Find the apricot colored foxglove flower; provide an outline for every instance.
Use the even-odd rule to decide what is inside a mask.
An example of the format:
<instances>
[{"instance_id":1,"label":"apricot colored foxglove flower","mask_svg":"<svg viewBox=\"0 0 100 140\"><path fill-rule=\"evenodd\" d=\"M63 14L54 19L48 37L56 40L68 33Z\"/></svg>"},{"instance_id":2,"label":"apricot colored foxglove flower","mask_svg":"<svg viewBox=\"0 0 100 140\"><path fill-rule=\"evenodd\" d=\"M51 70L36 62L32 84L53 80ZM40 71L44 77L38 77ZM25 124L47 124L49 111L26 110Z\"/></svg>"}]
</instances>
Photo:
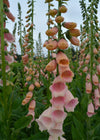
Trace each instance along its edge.
<instances>
[{"instance_id":1,"label":"apricot colored foxglove flower","mask_svg":"<svg viewBox=\"0 0 100 140\"><path fill-rule=\"evenodd\" d=\"M64 17L60 16L57 16L55 19L56 23L60 23L64 21Z\"/></svg>"},{"instance_id":2,"label":"apricot colored foxglove flower","mask_svg":"<svg viewBox=\"0 0 100 140\"><path fill-rule=\"evenodd\" d=\"M86 82L86 93L89 94L92 92L92 86L91 82Z\"/></svg>"},{"instance_id":3,"label":"apricot colored foxglove flower","mask_svg":"<svg viewBox=\"0 0 100 140\"><path fill-rule=\"evenodd\" d=\"M15 39L13 35L9 32L8 33L4 33L4 40L10 42L11 43L15 41Z\"/></svg>"},{"instance_id":4,"label":"apricot colored foxglove flower","mask_svg":"<svg viewBox=\"0 0 100 140\"><path fill-rule=\"evenodd\" d=\"M65 108L67 111L68 112L74 112L74 109L78 103L79 103L78 98L74 98L74 97L70 91L68 89L65 94Z\"/></svg>"},{"instance_id":5,"label":"apricot colored foxglove flower","mask_svg":"<svg viewBox=\"0 0 100 140\"><path fill-rule=\"evenodd\" d=\"M49 139L47 140L57 140L59 138L55 136L49 136ZM65 138L61 137L60 136L60 140L67 140Z\"/></svg>"},{"instance_id":6,"label":"apricot colored foxglove flower","mask_svg":"<svg viewBox=\"0 0 100 140\"><path fill-rule=\"evenodd\" d=\"M92 117L95 113L94 111L94 107L92 103L92 101L89 105L88 103L88 108L87 113L88 117Z\"/></svg>"},{"instance_id":7,"label":"apricot colored foxglove flower","mask_svg":"<svg viewBox=\"0 0 100 140\"><path fill-rule=\"evenodd\" d=\"M97 64L97 70L99 76L100 74L100 63L98 66Z\"/></svg>"},{"instance_id":8,"label":"apricot colored foxglove flower","mask_svg":"<svg viewBox=\"0 0 100 140\"><path fill-rule=\"evenodd\" d=\"M80 42L78 38L73 36L70 38L70 41L73 45L78 46L80 46Z\"/></svg>"},{"instance_id":9,"label":"apricot colored foxglove flower","mask_svg":"<svg viewBox=\"0 0 100 140\"><path fill-rule=\"evenodd\" d=\"M33 91L34 89L34 85L32 83L29 87L29 91Z\"/></svg>"},{"instance_id":10,"label":"apricot colored foxglove flower","mask_svg":"<svg viewBox=\"0 0 100 140\"><path fill-rule=\"evenodd\" d=\"M59 12L62 13L66 13L67 11L67 10L66 6L62 5L63 6L59 7Z\"/></svg>"},{"instance_id":11,"label":"apricot colored foxglove flower","mask_svg":"<svg viewBox=\"0 0 100 140\"><path fill-rule=\"evenodd\" d=\"M52 16L53 18L57 13L57 9L53 8L55 9L50 9L48 14Z\"/></svg>"},{"instance_id":12,"label":"apricot colored foxglove flower","mask_svg":"<svg viewBox=\"0 0 100 140\"><path fill-rule=\"evenodd\" d=\"M58 48L60 49L64 49L68 48L68 42L64 39L60 39L58 42Z\"/></svg>"},{"instance_id":13,"label":"apricot colored foxglove flower","mask_svg":"<svg viewBox=\"0 0 100 140\"><path fill-rule=\"evenodd\" d=\"M94 88L94 93L95 99L99 98L98 99L100 98L99 89L97 87L95 90Z\"/></svg>"},{"instance_id":14,"label":"apricot colored foxglove flower","mask_svg":"<svg viewBox=\"0 0 100 140\"><path fill-rule=\"evenodd\" d=\"M37 81L36 80L34 84L38 89L40 87L40 83Z\"/></svg>"},{"instance_id":15,"label":"apricot colored foxglove flower","mask_svg":"<svg viewBox=\"0 0 100 140\"><path fill-rule=\"evenodd\" d=\"M83 69L83 72L87 72L88 71L88 67L86 65Z\"/></svg>"},{"instance_id":16,"label":"apricot colored foxglove flower","mask_svg":"<svg viewBox=\"0 0 100 140\"><path fill-rule=\"evenodd\" d=\"M69 31L71 36L77 37L80 36L80 30L78 29L70 29Z\"/></svg>"},{"instance_id":17,"label":"apricot colored foxglove flower","mask_svg":"<svg viewBox=\"0 0 100 140\"><path fill-rule=\"evenodd\" d=\"M54 127L52 127L52 128L48 130L49 134L54 137L59 137L63 135L64 133L62 127L62 123L54 123Z\"/></svg>"},{"instance_id":18,"label":"apricot colored foxglove flower","mask_svg":"<svg viewBox=\"0 0 100 140\"><path fill-rule=\"evenodd\" d=\"M26 95L25 99L23 99L22 104L23 105L27 104L30 100L32 98L33 94L32 92L28 92Z\"/></svg>"},{"instance_id":19,"label":"apricot colored foxglove flower","mask_svg":"<svg viewBox=\"0 0 100 140\"><path fill-rule=\"evenodd\" d=\"M52 114L51 114L52 116L52 120L54 120L54 122L59 123L63 123L63 122L67 116L67 113L64 112L64 108L62 107L58 108L52 107Z\"/></svg>"},{"instance_id":20,"label":"apricot colored foxglove flower","mask_svg":"<svg viewBox=\"0 0 100 140\"><path fill-rule=\"evenodd\" d=\"M73 29L78 25L74 22L63 22L62 26L63 24L63 28L64 27L68 29Z\"/></svg>"},{"instance_id":21,"label":"apricot colored foxglove flower","mask_svg":"<svg viewBox=\"0 0 100 140\"><path fill-rule=\"evenodd\" d=\"M53 97L64 96L67 89L67 88L66 84L64 82L62 82L62 80L61 81L59 80L60 78L59 77L56 77L55 79L58 79L53 81L53 84L49 88L52 93L52 95ZM58 81L57 81L58 80Z\"/></svg>"},{"instance_id":22,"label":"apricot colored foxglove flower","mask_svg":"<svg viewBox=\"0 0 100 140\"><path fill-rule=\"evenodd\" d=\"M70 83L68 82L72 82L74 75L74 74L70 69L69 67L63 67L59 66L59 72L61 77L64 81L65 82Z\"/></svg>"},{"instance_id":23,"label":"apricot colored foxglove flower","mask_svg":"<svg viewBox=\"0 0 100 140\"><path fill-rule=\"evenodd\" d=\"M29 60L28 54L26 54L23 56L22 57L23 64L27 64Z\"/></svg>"},{"instance_id":24,"label":"apricot colored foxglove flower","mask_svg":"<svg viewBox=\"0 0 100 140\"><path fill-rule=\"evenodd\" d=\"M7 64L10 64L14 62L14 57L8 54L8 55L5 56L5 60L9 63Z\"/></svg>"},{"instance_id":25,"label":"apricot colored foxglove flower","mask_svg":"<svg viewBox=\"0 0 100 140\"><path fill-rule=\"evenodd\" d=\"M11 12L9 11L10 12L5 12L6 16L14 22L15 20L15 18Z\"/></svg>"},{"instance_id":26,"label":"apricot colored foxglove flower","mask_svg":"<svg viewBox=\"0 0 100 140\"><path fill-rule=\"evenodd\" d=\"M90 76L89 72L86 76L86 81L89 81L90 80Z\"/></svg>"},{"instance_id":27,"label":"apricot colored foxglove flower","mask_svg":"<svg viewBox=\"0 0 100 140\"><path fill-rule=\"evenodd\" d=\"M94 100L95 110L98 110L99 106L100 108L100 103L99 98L94 98Z\"/></svg>"},{"instance_id":28,"label":"apricot colored foxglove flower","mask_svg":"<svg viewBox=\"0 0 100 140\"><path fill-rule=\"evenodd\" d=\"M36 120L39 126L39 128L41 131L45 130L49 130L49 129L54 127L55 124L53 120L52 119L52 114L51 116L52 111L52 107L47 108L40 116L38 120L37 118Z\"/></svg>"},{"instance_id":29,"label":"apricot colored foxglove flower","mask_svg":"<svg viewBox=\"0 0 100 140\"><path fill-rule=\"evenodd\" d=\"M29 111L27 115L26 116L32 115L32 119L28 126L29 129L31 127L31 123L35 120L35 112L34 111L36 104L35 100L32 100L29 105L28 111Z\"/></svg>"},{"instance_id":30,"label":"apricot colored foxglove flower","mask_svg":"<svg viewBox=\"0 0 100 140\"><path fill-rule=\"evenodd\" d=\"M52 58L56 58L56 53L52 53L51 56L52 54Z\"/></svg>"},{"instance_id":31,"label":"apricot colored foxglove flower","mask_svg":"<svg viewBox=\"0 0 100 140\"><path fill-rule=\"evenodd\" d=\"M57 53L56 57L56 61L60 66L64 67L68 67L69 65L69 60L67 56L62 52L61 51Z\"/></svg>"},{"instance_id":32,"label":"apricot colored foxglove flower","mask_svg":"<svg viewBox=\"0 0 100 140\"><path fill-rule=\"evenodd\" d=\"M56 40L53 40L49 42L46 46L47 49L50 50L55 50L56 49L58 44Z\"/></svg>"},{"instance_id":33,"label":"apricot colored foxglove flower","mask_svg":"<svg viewBox=\"0 0 100 140\"><path fill-rule=\"evenodd\" d=\"M90 54L86 54L88 55L85 57L86 60L90 60Z\"/></svg>"},{"instance_id":34,"label":"apricot colored foxglove flower","mask_svg":"<svg viewBox=\"0 0 100 140\"><path fill-rule=\"evenodd\" d=\"M7 7L10 7L10 4L8 0L3 0L3 3L7 5Z\"/></svg>"},{"instance_id":35,"label":"apricot colored foxglove flower","mask_svg":"<svg viewBox=\"0 0 100 140\"><path fill-rule=\"evenodd\" d=\"M0 86L3 86L3 82L1 78L0 81Z\"/></svg>"},{"instance_id":36,"label":"apricot colored foxglove flower","mask_svg":"<svg viewBox=\"0 0 100 140\"><path fill-rule=\"evenodd\" d=\"M96 87L99 83L98 77L95 73L92 77L92 78L93 83Z\"/></svg>"},{"instance_id":37,"label":"apricot colored foxglove flower","mask_svg":"<svg viewBox=\"0 0 100 140\"><path fill-rule=\"evenodd\" d=\"M60 96L56 97L52 97L52 99L50 101L53 107L55 107L59 108L64 107L65 97L63 96Z\"/></svg>"},{"instance_id":38,"label":"apricot colored foxglove flower","mask_svg":"<svg viewBox=\"0 0 100 140\"><path fill-rule=\"evenodd\" d=\"M57 35L58 29L55 25L55 27L53 27L47 30L46 33L47 36L54 36L56 33Z\"/></svg>"},{"instance_id":39,"label":"apricot colored foxglove flower","mask_svg":"<svg viewBox=\"0 0 100 140\"><path fill-rule=\"evenodd\" d=\"M50 72L55 70L57 65L56 60L53 60L49 62L46 66L46 70Z\"/></svg>"}]
</instances>

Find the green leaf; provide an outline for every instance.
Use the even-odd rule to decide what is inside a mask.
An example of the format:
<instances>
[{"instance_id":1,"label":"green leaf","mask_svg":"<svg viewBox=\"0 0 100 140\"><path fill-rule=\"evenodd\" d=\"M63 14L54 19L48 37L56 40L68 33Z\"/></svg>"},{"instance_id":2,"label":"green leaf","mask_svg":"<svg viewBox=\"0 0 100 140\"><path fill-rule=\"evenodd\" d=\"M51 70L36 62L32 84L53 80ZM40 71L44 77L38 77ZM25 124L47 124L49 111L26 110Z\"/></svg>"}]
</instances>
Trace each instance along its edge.
<instances>
[{"instance_id":1,"label":"green leaf","mask_svg":"<svg viewBox=\"0 0 100 140\"><path fill-rule=\"evenodd\" d=\"M15 129L19 130L24 128L27 127L32 119L32 118L31 114L30 116L26 116L28 117L24 116L20 118L20 119L16 121L14 125L15 127Z\"/></svg>"},{"instance_id":2,"label":"green leaf","mask_svg":"<svg viewBox=\"0 0 100 140\"><path fill-rule=\"evenodd\" d=\"M44 132L40 132L38 133L37 133L29 138L27 139L21 139L24 140L48 140L48 134Z\"/></svg>"},{"instance_id":3,"label":"green leaf","mask_svg":"<svg viewBox=\"0 0 100 140\"><path fill-rule=\"evenodd\" d=\"M79 134L78 136L78 132L76 128L76 126L75 128L73 124L72 126L72 139L75 140L81 140L81 138Z\"/></svg>"},{"instance_id":4,"label":"green leaf","mask_svg":"<svg viewBox=\"0 0 100 140\"><path fill-rule=\"evenodd\" d=\"M80 138L81 136L81 140L85 140L85 138L84 131L85 133L83 125L80 121L76 119L77 118L73 116L73 120L75 125L75 129L77 130L77 134Z\"/></svg>"}]
</instances>

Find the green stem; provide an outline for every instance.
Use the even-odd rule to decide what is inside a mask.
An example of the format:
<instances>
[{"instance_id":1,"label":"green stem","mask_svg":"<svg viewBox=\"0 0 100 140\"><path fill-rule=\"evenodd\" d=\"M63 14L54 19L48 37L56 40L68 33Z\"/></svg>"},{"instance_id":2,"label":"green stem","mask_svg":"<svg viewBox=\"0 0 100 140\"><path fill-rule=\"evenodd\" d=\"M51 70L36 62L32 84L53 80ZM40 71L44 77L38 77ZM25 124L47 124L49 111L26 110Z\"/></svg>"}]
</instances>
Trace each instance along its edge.
<instances>
[{"instance_id":1,"label":"green stem","mask_svg":"<svg viewBox=\"0 0 100 140\"><path fill-rule=\"evenodd\" d=\"M1 67L2 69L2 73L3 87L3 95L2 93L3 100L2 104L4 112L3 110L2 115L4 126L1 126L7 129L8 127L7 120L8 120L7 116L8 118L7 113L8 113L7 106L7 101L8 99L6 91L6 74L5 70L6 66L5 59L5 52L4 47L5 49L4 35L4 24L3 13L4 15L3 10L3 0L1 0L0 3L0 22L1 32L0 37L1 35L1 57L2 63ZM9 132L8 132L5 130L3 134L4 134L5 137L7 137L7 136Z\"/></svg>"},{"instance_id":2,"label":"green stem","mask_svg":"<svg viewBox=\"0 0 100 140\"><path fill-rule=\"evenodd\" d=\"M48 50L48 64L50 61L50 50ZM48 80L50 86L50 72L48 70ZM48 3L48 13L50 9L50 3ZM48 22L50 19L50 15L48 15ZM48 29L50 29L50 25L48 25ZM49 35L48 37L48 41L50 39Z\"/></svg>"},{"instance_id":3,"label":"green stem","mask_svg":"<svg viewBox=\"0 0 100 140\"><path fill-rule=\"evenodd\" d=\"M58 23L58 40L60 40L61 36L61 23ZM58 3L58 9L60 8L62 4L62 0L59 0ZM58 64L57 66L57 77L59 75ZM61 13L58 11L58 16L61 16ZM58 51L60 50L59 48Z\"/></svg>"},{"instance_id":4,"label":"green stem","mask_svg":"<svg viewBox=\"0 0 100 140\"><path fill-rule=\"evenodd\" d=\"M33 37L33 26L32 29L32 45L31 54L33 60L33 44L34 46ZM34 1L32 0L32 21L31 21L33 25L33 21L34 9Z\"/></svg>"},{"instance_id":5,"label":"green stem","mask_svg":"<svg viewBox=\"0 0 100 140\"><path fill-rule=\"evenodd\" d=\"M34 44L33 35L33 26L31 31L32 39L31 48L31 52L32 64L32 70L33 68L33 48ZM32 0L32 20L31 21L33 25L33 21L34 11L34 0ZM32 76L32 81L33 79L33 74Z\"/></svg>"},{"instance_id":6,"label":"green stem","mask_svg":"<svg viewBox=\"0 0 100 140\"><path fill-rule=\"evenodd\" d=\"M93 15L92 11L93 7L93 2L91 2L91 8L90 21L90 80L92 85L93 81L92 83L93 68ZM88 131L87 132L89 131L91 127L90 118L88 118L87 121L87 125ZM90 138L90 134L88 132L87 138L87 140L88 140L92 139ZM92 94L91 93L88 97L88 101L92 98Z\"/></svg>"},{"instance_id":7,"label":"green stem","mask_svg":"<svg viewBox=\"0 0 100 140\"><path fill-rule=\"evenodd\" d=\"M1 23L0 21L1 29L1 54L2 64L1 69L2 67L2 73L3 87L3 95L5 101L6 98L6 75L5 70L6 66L5 61L5 55L4 46L5 48L4 43L4 25L3 12L3 0L1 0L0 5L0 19Z\"/></svg>"}]
</instances>

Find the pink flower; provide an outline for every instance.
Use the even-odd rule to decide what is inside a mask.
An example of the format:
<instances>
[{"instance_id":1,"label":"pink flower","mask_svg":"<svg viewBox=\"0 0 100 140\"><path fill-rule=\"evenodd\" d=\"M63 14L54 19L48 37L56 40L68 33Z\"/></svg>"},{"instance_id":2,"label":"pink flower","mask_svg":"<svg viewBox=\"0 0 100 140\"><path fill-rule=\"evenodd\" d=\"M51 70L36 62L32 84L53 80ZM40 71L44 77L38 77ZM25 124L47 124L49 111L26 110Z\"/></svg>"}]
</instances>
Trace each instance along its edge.
<instances>
[{"instance_id":1,"label":"pink flower","mask_svg":"<svg viewBox=\"0 0 100 140\"><path fill-rule=\"evenodd\" d=\"M52 112L52 108L50 107L44 111L40 116L39 119L36 120L39 126L39 128L41 131L49 129L53 127L54 127L54 121L52 119L52 114L51 116Z\"/></svg>"},{"instance_id":2,"label":"pink flower","mask_svg":"<svg viewBox=\"0 0 100 140\"><path fill-rule=\"evenodd\" d=\"M47 140L58 140L58 136L49 136L49 139ZM60 140L67 140L65 138L61 137L60 136Z\"/></svg>"},{"instance_id":3,"label":"pink flower","mask_svg":"<svg viewBox=\"0 0 100 140\"><path fill-rule=\"evenodd\" d=\"M68 82L72 82L74 75L74 74L70 69L69 67L63 67L59 66L59 72L61 77L64 81L65 82L70 83Z\"/></svg>"},{"instance_id":4,"label":"pink flower","mask_svg":"<svg viewBox=\"0 0 100 140\"><path fill-rule=\"evenodd\" d=\"M28 114L26 116L32 115L30 116L32 116L32 120L31 121L27 127L30 128L31 127L31 123L35 120L34 115L35 117L35 112L33 110L29 110Z\"/></svg>"},{"instance_id":5,"label":"pink flower","mask_svg":"<svg viewBox=\"0 0 100 140\"><path fill-rule=\"evenodd\" d=\"M28 56L28 54L24 54L26 55L22 56L22 60L24 64L27 64L29 59Z\"/></svg>"},{"instance_id":6,"label":"pink flower","mask_svg":"<svg viewBox=\"0 0 100 140\"><path fill-rule=\"evenodd\" d=\"M95 73L92 77L93 84L97 86L99 83L98 77Z\"/></svg>"},{"instance_id":7,"label":"pink flower","mask_svg":"<svg viewBox=\"0 0 100 140\"><path fill-rule=\"evenodd\" d=\"M86 93L90 94L92 90L92 86L91 82L86 82Z\"/></svg>"},{"instance_id":8,"label":"pink flower","mask_svg":"<svg viewBox=\"0 0 100 140\"><path fill-rule=\"evenodd\" d=\"M9 65L6 65L6 67L5 71L8 72L10 71L10 69Z\"/></svg>"},{"instance_id":9,"label":"pink flower","mask_svg":"<svg viewBox=\"0 0 100 140\"><path fill-rule=\"evenodd\" d=\"M68 89L65 95L65 107L68 113L69 112L74 112L74 109L79 102L78 103L78 98L74 98L74 97Z\"/></svg>"},{"instance_id":10,"label":"pink flower","mask_svg":"<svg viewBox=\"0 0 100 140\"><path fill-rule=\"evenodd\" d=\"M3 82L0 78L0 86L3 86Z\"/></svg>"},{"instance_id":11,"label":"pink flower","mask_svg":"<svg viewBox=\"0 0 100 140\"><path fill-rule=\"evenodd\" d=\"M62 123L57 123L54 125L55 126L48 130L48 131L51 136L56 137L62 136L64 133L62 129Z\"/></svg>"},{"instance_id":12,"label":"pink flower","mask_svg":"<svg viewBox=\"0 0 100 140\"><path fill-rule=\"evenodd\" d=\"M46 66L46 70L52 72L50 71L54 71L56 68L57 64L55 60L53 60L49 62Z\"/></svg>"},{"instance_id":13,"label":"pink flower","mask_svg":"<svg viewBox=\"0 0 100 140\"><path fill-rule=\"evenodd\" d=\"M4 40L10 42L11 43L15 41L15 39L13 35L9 32L10 33L4 33Z\"/></svg>"},{"instance_id":14,"label":"pink flower","mask_svg":"<svg viewBox=\"0 0 100 140\"><path fill-rule=\"evenodd\" d=\"M52 110L52 119L57 123L63 123L64 119L67 117L67 113L64 112L64 108L57 108L53 107Z\"/></svg>"},{"instance_id":15,"label":"pink flower","mask_svg":"<svg viewBox=\"0 0 100 140\"><path fill-rule=\"evenodd\" d=\"M100 74L100 63L98 66L97 64L97 70L99 76Z\"/></svg>"},{"instance_id":16,"label":"pink flower","mask_svg":"<svg viewBox=\"0 0 100 140\"><path fill-rule=\"evenodd\" d=\"M63 96L59 96L57 97L53 97L50 101L52 105L53 106L59 108L64 106L64 104L65 98Z\"/></svg>"},{"instance_id":17,"label":"pink flower","mask_svg":"<svg viewBox=\"0 0 100 140\"><path fill-rule=\"evenodd\" d=\"M65 93L67 89L67 87L65 83L61 81L62 82L59 81L57 82L53 82L53 84L49 87L51 88L49 88L52 93L53 97L64 96Z\"/></svg>"},{"instance_id":18,"label":"pink flower","mask_svg":"<svg viewBox=\"0 0 100 140\"><path fill-rule=\"evenodd\" d=\"M96 110L100 107L100 103L99 98L95 98L94 101L95 108Z\"/></svg>"},{"instance_id":19,"label":"pink flower","mask_svg":"<svg viewBox=\"0 0 100 140\"><path fill-rule=\"evenodd\" d=\"M14 22L15 20L15 18L11 12L9 11L10 12L5 12L6 16Z\"/></svg>"},{"instance_id":20,"label":"pink flower","mask_svg":"<svg viewBox=\"0 0 100 140\"><path fill-rule=\"evenodd\" d=\"M90 80L90 75L89 72L86 76L86 81Z\"/></svg>"},{"instance_id":21,"label":"pink flower","mask_svg":"<svg viewBox=\"0 0 100 140\"><path fill-rule=\"evenodd\" d=\"M94 91L94 93L95 99L100 98L99 89L97 87Z\"/></svg>"},{"instance_id":22,"label":"pink flower","mask_svg":"<svg viewBox=\"0 0 100 140\"><path fill-rule=\"evenodd\" d=\"M89 105L88 103L88 109L87 113L88 117L90 117L94 115L95 114L94 109L94 105L93 107L92 101Z\"/></svg>"},{"instance_id":23,"label":"pink flower","mask_svg":"<svg viewBox=\"0 0 100 140\"><path fill-rule=\"evenodd\" d=\"M5 60L10 64L14 62L14 57L8 54L8 55L5 56Z\"/></svg>"},{"instance_id":24,"label":"pink flower","mask_svg":"<svg viewBox=\"0 0 100 140\"><path fill-rule=\"evenodd\" d=\"M57 53L56 57L56 61L60 66L64 67L68 67L69 65L69 60L67 56L62 52L61 51Z\"/></svg>"}]
</instances>

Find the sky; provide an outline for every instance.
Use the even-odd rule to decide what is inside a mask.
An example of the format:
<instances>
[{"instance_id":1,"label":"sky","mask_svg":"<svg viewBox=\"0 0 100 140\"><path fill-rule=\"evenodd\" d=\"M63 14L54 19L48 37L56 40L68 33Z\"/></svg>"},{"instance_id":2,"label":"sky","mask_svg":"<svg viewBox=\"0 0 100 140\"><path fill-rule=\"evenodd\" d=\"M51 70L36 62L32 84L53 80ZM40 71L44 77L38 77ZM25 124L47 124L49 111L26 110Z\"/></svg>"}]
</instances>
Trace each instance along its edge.
<instances>
[{"instance_id":1,"label":"sky","mask_svg":"<svg viewBox=\"0 0 100 140\"><path fill-rule=\"evenodd\" d=\"M38 40L38 36L39 32L41 32L41 36L42 42L43 44L47 38L46 34L45 33L46 29L47 31L47 18L46 14L48 9L48 4L44 2L46 1L44 0L35 0L34 7L34 14L35 12L34 19L35 28L34 33L34 40ZM77 23L77 27L78 29L80 28L80 24L82 24L82 22L81 9L79 4L79 0L70 0L66 3L69 5L66 6L68 10L65 14L61 15L64 17L64 21L69 22L75 22ZM10 4L10 8L9 9L15 17L16 18L15 22L18 22L17 18L18 14L18 2L19 2L21 6L22 14L23 23L26 25L25 20L25 16L27 15L26 13L28 9L27 6L27 0L9 0ZM12 32L14 25L14 23L12 21L8 20L7 24L7 28L8 28L10 32ZM16 34L16 41L17 49L17 53L21 54L20 53L20 48L18 42L18 37ZM55 5L54 8L57 8L58 2L54 0L52 3ZM100 5L99 3L98 14L99 16L100 14ZM46 49L44 49L44 53L46 53ZM99 21L100 23L100 18ZM34 44L35 46L35 43Z\"/></svg>"}]
</instances>

